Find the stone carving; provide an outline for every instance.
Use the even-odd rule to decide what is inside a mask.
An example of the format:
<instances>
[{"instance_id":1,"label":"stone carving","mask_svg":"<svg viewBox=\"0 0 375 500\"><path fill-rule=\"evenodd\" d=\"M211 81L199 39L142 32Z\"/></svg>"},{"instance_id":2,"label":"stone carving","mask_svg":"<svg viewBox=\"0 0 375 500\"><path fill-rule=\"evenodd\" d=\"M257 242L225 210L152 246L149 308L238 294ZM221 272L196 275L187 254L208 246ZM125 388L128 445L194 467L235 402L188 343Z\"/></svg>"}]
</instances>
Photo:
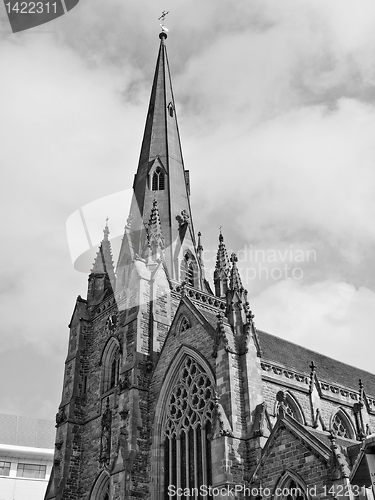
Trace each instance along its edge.
<instances>
[{"instance_id":1,"label":"stone carving","mask_svg":"<svg viewBox=\"0 0 375 500\"><path fill-rule=\"evenodd\" d=\"M56 426L58 426L65 422L66 420L65 408L60 408L57 414L56 415Z\"/></svg>"},{"instance_id":2,"label":"stone carving","mask_svg":"<svg viewBox=\"0 0 375 500\"><path fill-rule=\"evenodd\" d=\"M101 436L100 462L107 466L109 465L110 454L111 448L111 430L112 416L112 412L109 406L109 398L107 398L106 409L102 415L101 426L102 427Z\"/></svg>"},{"instance_id":3,"label":"stone carving","mask_svg":"<svg viewBox=\"0 0 375 500\"><path fill-rule=\"evenodd\" d=\"M129 388L131 384L130 381L130 376L129 372L127 372L123 374L119 380L118 384L120 392L125 390Z\"/></svg>"}]
</instances>

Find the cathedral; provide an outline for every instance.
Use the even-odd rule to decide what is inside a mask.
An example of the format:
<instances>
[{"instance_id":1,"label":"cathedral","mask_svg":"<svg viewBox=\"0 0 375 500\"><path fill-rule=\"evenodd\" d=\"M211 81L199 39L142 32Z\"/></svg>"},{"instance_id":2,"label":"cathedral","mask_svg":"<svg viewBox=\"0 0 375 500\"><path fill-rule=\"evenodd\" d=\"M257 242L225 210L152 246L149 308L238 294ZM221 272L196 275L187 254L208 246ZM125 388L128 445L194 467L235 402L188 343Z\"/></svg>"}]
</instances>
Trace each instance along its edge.
<instances>
[{"instance_id":1,"label":"cathedral","mask_svg":"<svg viewBox=\"0 0 375 500\"><path fill-rule=\"evenodd\" d=\"M78 296L69 325L70 330L61 401L57 414L54 464L44 500L152 500L222 498L306 500L314 498L372 498L375 480L375 375L324 356L256 328L234 254L228 255L223 234L218 235L217 257L213 283L209 283L205 275L201 234L195 233L190 202L189 172L184 166L166 46L167 35L164 28L159 36L160 44L137 171L134 178L133 197L116 266L113 261L108 225L105 230L88 279L87 298Z\"/></svg>"}]
</instances>

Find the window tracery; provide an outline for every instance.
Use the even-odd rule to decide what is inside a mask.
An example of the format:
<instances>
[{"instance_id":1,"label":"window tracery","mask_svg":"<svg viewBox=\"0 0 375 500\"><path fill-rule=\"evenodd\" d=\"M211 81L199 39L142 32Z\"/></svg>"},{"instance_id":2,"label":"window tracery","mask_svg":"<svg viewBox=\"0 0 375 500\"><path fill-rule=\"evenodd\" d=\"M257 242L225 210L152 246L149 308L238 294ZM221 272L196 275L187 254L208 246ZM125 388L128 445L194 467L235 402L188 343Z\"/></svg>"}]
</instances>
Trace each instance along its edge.
<instances>
[{"instance_id":1,"label":"window tracery","mask_svg":"<svg viewBox=\"0 0 375 500\"><path fill-rule=\"evenodd\" d=\"M181 321L180 324L180 333L182 333L189 329L190 327L190 323L188 319L184 316Z\"/></svg>"},{"instance_id":2,"label":"window tracery","mask_svg":"<svg viewBox=\"0 0 375 500\"><path fill-rule=\"evenodd\" d=\"M331 428L337 436L338 436L350 439L352 438L352 433L350 430L347 420L344 416L342 411L339 410L333 417L332 420L331 424Z\"/></svg>"},{"instance_id":3,"label":"window tracery","mask_svg":"<svg viewBox=\"0 0 375 500\"><path fill-rule=\"evenodd\" d=\"M157 167L152 177L152 191L164 190L165 188L165 179L164 174L161 168Z\"/></svg>"},{"instance_id":4,"label":"window tracery","mask_svg":"<svg viewBox=\"0 0 375 500\"><path fill-rule=\"evenodd\" d=\"M276 409L276 413L277 415L280 411L282 405L284 413L288 415L296 420L301 423L304 423L304 418L302 412L298 406L297 402L292 397L289 393L280 390L276 397L277 398Z\"/></svg>"},{"instance_id":5,"label":"window tracery","mask_svg":"<svg viewBox=\"0 0 375 500\"><path fill-rule=\"evenodd\" d=\"M296 419L296 415L294 410L290 404L290 402L287 397L284 403L284 409L285 413L286 413L293 418Z\"/></svg>"},{"instance_id":6,"label":"window tracery","mask_svg":"<svg viewBox=\"0 0 375 500\"><path fill-rule=\"evenodd\" d=\"M167 416L164 428L164 443L165 499L169 498L168 493L168 485L184 488L198 488L204 484L211 484L212 480L211 473L211 444L209 438L211 431L214 408L214 390L210 379L197 362L187 355L179 371L178 378L167 401Z\"/></svg>"}]
</instances>

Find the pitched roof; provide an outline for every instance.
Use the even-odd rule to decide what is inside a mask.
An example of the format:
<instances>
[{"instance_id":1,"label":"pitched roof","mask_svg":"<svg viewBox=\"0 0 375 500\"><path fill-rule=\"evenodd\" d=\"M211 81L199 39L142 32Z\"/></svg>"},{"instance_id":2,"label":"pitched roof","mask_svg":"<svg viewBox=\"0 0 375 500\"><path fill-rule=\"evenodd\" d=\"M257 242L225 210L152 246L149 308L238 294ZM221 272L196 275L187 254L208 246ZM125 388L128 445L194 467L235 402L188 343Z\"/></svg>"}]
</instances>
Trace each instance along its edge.
<instances>
[{"instance_id":1,"label":"pitched roof","mask_svg":"<svg viewBox=\"0 0 375 500\"><path fill-rule=\"evenodd\" d=\"M316 365L316 370L318 378L325 381L358 391L359 389L359 379L361 379L364 386L365 392L369 395L375 396L375 375L368 372L331 358L281 338L272 335L261 330L257 330L260 345L263 359L277 363L303 373L309 373L309 366L312 360Z\"/></svg>"}]
</instances>

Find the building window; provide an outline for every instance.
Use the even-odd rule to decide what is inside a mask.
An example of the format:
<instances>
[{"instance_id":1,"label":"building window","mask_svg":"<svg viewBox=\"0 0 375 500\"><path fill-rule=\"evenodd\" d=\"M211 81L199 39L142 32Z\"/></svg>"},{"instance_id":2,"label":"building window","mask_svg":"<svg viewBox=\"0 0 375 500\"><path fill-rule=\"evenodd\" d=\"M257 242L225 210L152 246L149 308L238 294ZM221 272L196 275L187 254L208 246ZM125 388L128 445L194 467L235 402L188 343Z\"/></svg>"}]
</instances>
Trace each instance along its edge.
<instances>
[{"instance_id":1,"label":"building window","mask_svg":"<svg viewBox=\"0 0 375 500\"><path fill-rule=\"evenodd\" d=\"M284 404L284 408L285 412L286 413L293 418L296 419L296 415L293 407L291 406L290 402L291 401L287 398Z\"/></svg>"},{"instance_id":2,"label":"building window","mask_svg":"<svg viewBox=\"0 0 375 500\"><path fill-rule=\"evenodd\" d=\"M114 387L118 384L121 365L121 360L120 347L118 341L111 336L105 347L103 352L101 361L102 365L102 392L106 392Z\"/></svg>"},{"instance_id":3,"label":"building window","mask_svg":"<svg viewBox=\"0 0 375 500\"><path fill-rule=\"evenodd\" d=\"M167 418L164 427L164 472L165 498L170 500L168 486L173 485L177 488L198 488L203 485L212 485L212 477L211 445L210 438L214 407L214 390L210 379L197 362L187 355L179 371L178 378L167 401Z\"/></svg>"},{"instance_id":4,"label":"building window","mask_svg":"<svg viewBox=\"0 0 375 500\"><path fill-rule=\"evenodd\" d=\"M112 358L110 380L109 389L114 387L117 385L119 377L120 362L120 358L118 350L113 359Z\"/></svg>"},{"instance_id":5,"label":"building window","mask_svg":"<svg viewBox=\"0 0 375 500\"><path fill-rule=\"evenodd\" d=\"M152 191L164 190L165 188L165 179L164 174L161 168L157 167L152 177Z\"/></svg>"},{"instance_id":6,"label":"building window","mask_svg":"<svg viewBox=\"0 0 375 500\"><path fill-rule=\"evenodd\" d=\"M44 465L29 464L19 463L17 466L17 477L22 477L38 479L44 479L46 474L46 466Z\"/></svg>"},{"instance_id":7,"label":"building window","mask_svg":"<svg viewBox=\"0 0 375 500\"><path fill-rule=\"evenodd\" d=\"M0 461L0 475L5 476L9 476L10 472L10 468L11 464L10 462Z\"/></svg>"},{"instance_id":8,"label":"building window","mask_svg":"<svg viewBox=\"0 0 375 500\"><path fill-rule=\"evenodd\" d=\"M276 400L276 405L275 414L277 415L280 411L281 404L285 415L286 414L303 424L305 421L302 411L299 406L296 400L287 392L283 391L279 391L276 396L277 402Z\"/></svg>"},{"instance_id":9,"label":"building window","mask_svg":"<svg viewBox=\"0 0 375 500\"><path fill-rule=\"evenodd\" d=\"M180 324L180 333L182 333L189 329L190 328L190 324L187 318L184 316L181 321Z\"/></svg>"},{"instance_id":10,"label":"building window","mask_svg":"<svg viewBox=\"0 0 375 500\"><path fill-rule=\"evenodd\" d=\"M297 483L293 478L289 477L283 483L278 489L281 493L280 499L284 500L306 500L306 495L302 486Z\"/></svg>"},{"instance_id":11,"label":"building window","mask_svg":"<svg viewBox=\"0 0 375 500\"><path fill-rule=\"evenodd\" d=\"M353 434L350 429L350 426L342 410L339 410L333 417L332 419L331 426L332 431L338 436L350 439L352 439L353 435Z\"/></svg>"}]
</instances>

